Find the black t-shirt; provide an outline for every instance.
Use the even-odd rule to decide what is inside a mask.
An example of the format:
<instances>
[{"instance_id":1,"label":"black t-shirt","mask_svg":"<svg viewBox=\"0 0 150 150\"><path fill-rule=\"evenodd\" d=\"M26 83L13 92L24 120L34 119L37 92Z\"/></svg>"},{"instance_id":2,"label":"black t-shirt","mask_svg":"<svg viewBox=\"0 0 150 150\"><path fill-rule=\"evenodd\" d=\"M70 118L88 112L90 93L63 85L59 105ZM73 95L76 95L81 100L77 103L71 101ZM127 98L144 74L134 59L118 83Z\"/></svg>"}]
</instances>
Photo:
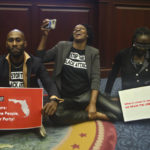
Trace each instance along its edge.
<instances>
[{"instance_id":1,"label":"black t-shirt","mask_svg":"<svg viewBox=\"0 0 150 150\"><path fill-rule=\"evenodd\" d=\"M85 60L85 50L79 50L72 48L68 56L65 61L62 72L62 90L61 92L62 96L69 97L80 95L80 94L89 90L90 88L89 80L88 79L87 68Z\"/></svg>"},{"instance_id":2,"label":"black t-shirt","mask_svg":"<svg viewBox=\"0 0 150 150\"><path fill-rule=\"evenodd\" d=\"M9 83L10 87L23 88L24 87L23 76L23 65L19 66L20 67L16 67L12 65L11 66L11 74Z\"/></svg>"}]
</instances>

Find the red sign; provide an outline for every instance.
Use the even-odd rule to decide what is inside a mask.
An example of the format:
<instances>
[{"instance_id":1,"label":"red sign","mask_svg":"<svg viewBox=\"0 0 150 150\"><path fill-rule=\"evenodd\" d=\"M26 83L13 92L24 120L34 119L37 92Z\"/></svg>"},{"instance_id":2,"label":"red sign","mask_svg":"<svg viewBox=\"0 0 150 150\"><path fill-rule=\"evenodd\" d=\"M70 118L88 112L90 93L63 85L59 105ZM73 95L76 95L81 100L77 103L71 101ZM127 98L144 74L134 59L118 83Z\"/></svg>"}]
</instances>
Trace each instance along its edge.
<instances>
[{"instance_id":1,"label":"red sign","mask_svg":"<svg viewBox=\"0 0 150 150\"><path fill-rule=\"evenodd\" d=\"M40 127L42 123L42 116L41 111L43 103L43 89L41 88L0 88L0 130L7 129L5 130L14 129L23 129Z\"/></svg>"}]
</instances>

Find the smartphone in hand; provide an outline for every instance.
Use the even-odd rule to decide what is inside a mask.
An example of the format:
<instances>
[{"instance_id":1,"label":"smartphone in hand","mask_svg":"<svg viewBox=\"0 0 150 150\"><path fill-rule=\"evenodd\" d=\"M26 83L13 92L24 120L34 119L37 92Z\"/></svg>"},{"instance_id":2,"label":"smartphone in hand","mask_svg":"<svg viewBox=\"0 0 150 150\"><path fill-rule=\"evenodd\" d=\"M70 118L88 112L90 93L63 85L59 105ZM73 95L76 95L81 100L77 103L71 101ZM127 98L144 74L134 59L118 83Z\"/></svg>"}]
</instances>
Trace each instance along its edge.
<instances>
[{"instance_id":1,"label":"smartphone in hand","mask_svg":"<svg viewBox=\"0 0 150 150\"><path fill-rule=\"evenodd\" d=\"M50 19L49 24L44 28L49 29L55 29L56 27L56 21L58 20L54 19Z\"/></svg>"}]
</instances>

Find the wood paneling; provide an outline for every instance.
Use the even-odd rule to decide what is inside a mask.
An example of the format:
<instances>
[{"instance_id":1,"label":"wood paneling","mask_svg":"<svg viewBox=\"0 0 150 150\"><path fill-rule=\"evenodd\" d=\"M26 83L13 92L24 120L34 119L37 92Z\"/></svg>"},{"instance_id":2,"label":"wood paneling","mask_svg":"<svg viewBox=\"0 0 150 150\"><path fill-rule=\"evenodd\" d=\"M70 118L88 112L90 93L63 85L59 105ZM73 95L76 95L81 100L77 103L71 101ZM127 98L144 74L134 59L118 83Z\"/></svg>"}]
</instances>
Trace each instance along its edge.
<instances>
[{"instance_id":1,"label":"wood paneling","mask_svg":"<svg viewBox=\"0 0 150 150\"><path fill-rule=\"evenodd\" d=\"M9 31L15 28L19 29L25 33L26 35L27 40L29 41L29 45L31 44L30 42L30 38L32 34L31 31L31 5L29 4L18 4L16 5L12 3L13 4L9 3L11 4L0 4L0 31L0 54L1 54L5 53L5 46L6 36Z\"/></svg>"},{"instance_id":2,"label":"wood paneling","mask_svg":"<svg viewBox=\"0 0 150 150\"><path fill-rule=\"evenodd\" d=\"M150 6L136 5L131 5L124 4L126 5L120 4L116 4L114 7L115 12L114 13L114 18L113 29L112 35L114 38L115 39L114 42L112 49L112 50L114 53L114 54L118 52L120 49L125 48L132 45L132 37L136 28L145 26L150 27ZM113 57L114 57L113 53L112 56Z\"/></svg>"},{"instance_id":3,"label":"wood paneling","mask_svg":"<svg viewBox=\"0 0 150 150\"><path fill-rule=\"evenodd\" d=\"M101 60L102 68L110 70L107 68L111 68L114 58L119 51L124 48L131 46L131 44L132 36L136 28L139 27L145 26L150 27L150 1L143 0L99 0L99 34L98 34L100 38L98 39L99 41L99 46L103 60Z\"/></svg>"},{"instance_id":4,"label":"wood paneling","mask_svg":"<svg viewBox=\"0 0 150 150\"><path fill-rule=\"evenodd\" d=\"M98 42L99 45L98 46L100 50L101 60L101 68L106 68L110 66L111 55L110 52L112 45L113 44L109 41L111 41L110 37L111 39L112 23L112 18L113 16L112 11L113 11L112 7L111 2L107 1L100 1L99 6L99 19L98 17L99 23L98 32L99 37Z\"/></svg>"},{"instance_id":5,"label":"wood paneling","mask_svg":"<svg viewBox=\"0 0 150 150\"><path fill-rule=\"evenodd\" d=\"M24 32L28 42L28 48L31 53L34 53L35 48L36 49L40 39L40 27L41 23L44 18L56 18L57 20L57 26L56 30L50 32L49 38L48 41L47 48L51 47L59 41L62 40L68 40L70 37L72 33L73 28L76 24L83 23L89 24L93 26L95 34L96 30L95 26L97 26L97 22L95 18L95 12L94 0L91 4L90 0L89 1L85 0L79 0L75 1L71 0L61 0L63 1L58 0L54 1L55 0L21 0L23 1L15 0L11 1L7 0L6 1L2 0L1 2L0 0L0 21L1 19L0 29L3 31L0 36L0 47L1 53L2 55L5 51L5 42L7 33L12 29L17 28L23 31ZM94 36L96 37L94 41L94 42L96 46L97 37L98 36Z\"/></svg>"},{"instance_id":6,"label":"wood paneling","mask_svg":"<svg viewBox=\"0 0 150 150\"><path fill-rule=\"evenodd\" d=\"M146 0L20 0L0 0L0 5L0 54L5 54L5 42L7 33L14 28L18 28L24 32L28 42L28 52L34 53L35 49L36 49L39 42L41 33L40 28L41 23L44 18L56 18L57 20L56 30L50 32L46 48L50 48L55 45L58 41L63 40L68 40L72 33L73 27L77 24L81 23L85 23L89 24L93 27L94 35L94 42L93 46L97 47L100 51L101 61L101 68L102 76L106 76L110 70L115 56L121 49L130 46L133 33L137 27L146 26L150 27L150 1Z\"/></svg>"},{"instance_id":7,"label":"wood paneling","mask_svg":"<svg viewBox=\"0 0 150 150\"><path fill-rule=\"evenodd\" d=\"M64 40L69 40L69 39L71 36L74 26L80 23L86 24L86 23L90 24L89 16L90 16L91 11L89 6L80 6L68 5L70 6L64 5L56 5L58 6L52 5L37 5L39 10L39 20L41 23L44 18L48 18L57 19L57 22L56 29L50 32L48 41L50 41L47 44L47 49L49 46L49 48L51 47L59 41Z\"/></svg>"}]
</instances>

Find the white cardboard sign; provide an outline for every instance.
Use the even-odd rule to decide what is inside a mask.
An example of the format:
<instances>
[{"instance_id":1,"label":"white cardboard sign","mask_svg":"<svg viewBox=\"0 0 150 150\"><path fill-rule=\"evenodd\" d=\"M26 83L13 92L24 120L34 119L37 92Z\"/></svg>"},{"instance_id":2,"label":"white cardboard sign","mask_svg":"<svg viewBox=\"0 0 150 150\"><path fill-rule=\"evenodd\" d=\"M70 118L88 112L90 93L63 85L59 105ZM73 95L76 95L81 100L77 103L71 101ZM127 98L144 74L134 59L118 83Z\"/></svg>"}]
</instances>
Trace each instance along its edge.
<instances>
[{"instance_id":1,"label":"white cardboard sign","mask_svg":"<svg viewBox=\"0 0 150 150\"><path fill-rule=\"evenodd\" d=\"M119 91L120 100L123 113L124 120L125 122L130 121L145 119L146 119L150 118L150 86L147 86L143 87L136 88L125 90Z\"/></svg>"}]
</instances>

